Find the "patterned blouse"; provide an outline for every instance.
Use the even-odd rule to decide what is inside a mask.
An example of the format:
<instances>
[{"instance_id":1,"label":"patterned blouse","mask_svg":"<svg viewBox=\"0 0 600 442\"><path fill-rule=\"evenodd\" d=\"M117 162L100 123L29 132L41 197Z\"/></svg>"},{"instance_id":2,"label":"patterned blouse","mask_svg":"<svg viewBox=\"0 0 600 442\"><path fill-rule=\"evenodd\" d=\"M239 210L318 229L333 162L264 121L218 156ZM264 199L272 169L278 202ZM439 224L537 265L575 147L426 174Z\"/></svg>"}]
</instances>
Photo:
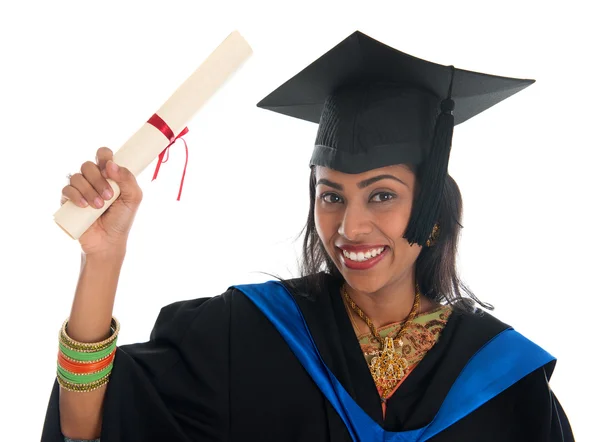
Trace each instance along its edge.
<instances>
[{"instance_id":1,"label":"patterned blouse","mask_svg":"<svg viewBox=\"0 0 600 442\"><path fill-rule=\"evenodd\" d=\"M394 340L394 350L406 359L408 366L403 377L387 391L377 388L381 397L390 397L438 340L452 312L451 306L442 306L432 311L417 315L407 328L400 339ZM367 364L371 364L373 357L377 355L381 347L379 341L369 332L360 334L353 315L351 315L352 322ZM405 322L401 321L376 329L384 340L387 335L394 335Z\"/></svg>"}]
</instances>

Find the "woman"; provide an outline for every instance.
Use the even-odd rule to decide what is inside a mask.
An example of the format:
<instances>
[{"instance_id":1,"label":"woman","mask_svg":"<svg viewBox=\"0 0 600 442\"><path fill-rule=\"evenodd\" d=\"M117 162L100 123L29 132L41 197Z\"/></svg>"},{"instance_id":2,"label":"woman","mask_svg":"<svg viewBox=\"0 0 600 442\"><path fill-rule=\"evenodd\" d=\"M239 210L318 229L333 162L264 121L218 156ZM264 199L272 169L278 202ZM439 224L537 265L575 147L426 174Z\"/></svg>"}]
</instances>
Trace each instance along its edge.
<instances>
[{"instance_id":1,"label":"woman","mask_svg":"<svg viewBox=\"0 0 600 442\"><path fill-rule=\"evenodd\" d=\"M533 83L459 70L413 58L356 32L264 99L258 106L319 123L310 176L310 209L305 233L303 278L234 287L219 296L175 303L161 310L149 342L117 347L118 323L111 320L115 292L129 232L143 195L132 174L111 161L112 151L100 148L96 163L87 162L63 191L63 199L100 206L111 197L105 177L117 181L123 194L80 239L84 261L69 321L62 328L57 380L50 401L42 441L62 441L66 438L109 441L289 441L484 441L573 441L568 419L548 385L556 360L503 323L475 307L479 301L465 289L455 273L455 260L461 216L461 196L447 170L453 127Z\"/></svg>"}]
</instances>

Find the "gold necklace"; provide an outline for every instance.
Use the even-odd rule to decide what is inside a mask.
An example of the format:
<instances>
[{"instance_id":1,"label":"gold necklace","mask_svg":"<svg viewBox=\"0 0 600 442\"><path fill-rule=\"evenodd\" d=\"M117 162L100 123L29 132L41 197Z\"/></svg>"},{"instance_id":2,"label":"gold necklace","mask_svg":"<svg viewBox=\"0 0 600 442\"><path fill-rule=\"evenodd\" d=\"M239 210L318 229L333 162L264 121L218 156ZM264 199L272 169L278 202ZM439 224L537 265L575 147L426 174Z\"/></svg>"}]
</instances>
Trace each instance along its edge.
<instances>
[{"instance_id":1,"label":"gold necklace","mask_svg":"<svg viewBox=\"0 0 600 442\"><path fill-rule=\"evenodd\" d=\"M373 335L379 342L381 347L377 355L373 357L369 366L371 374L380 393L383 402L387 401L387 395L392 391L395 386L405 375L409 367L408 361L402 355L395 351L394 344L395 339L399 341L400 349L403 346L402 335L414 319L419 309L420 301L420 291L417 283L414 302L411 310L405 322L393 336L386 336L385 340L381 336L375 327L372 321L352 299L348 294L344 285L343 290L343 294L347 303L358 316L367 324Z\"/></svg>"},{"instance_id":2,"label":"gold necklace","mask_svg":"<svg viewBox=\"0 0 600 442\"><path fill-rule=\"evenodd\" d=\"M345 309L350 318L351 322L352 325L356 335L360 337L361 333L357 323L356 322L353 314L348 302L344 302Z\"/></svg>"}]
</instances>

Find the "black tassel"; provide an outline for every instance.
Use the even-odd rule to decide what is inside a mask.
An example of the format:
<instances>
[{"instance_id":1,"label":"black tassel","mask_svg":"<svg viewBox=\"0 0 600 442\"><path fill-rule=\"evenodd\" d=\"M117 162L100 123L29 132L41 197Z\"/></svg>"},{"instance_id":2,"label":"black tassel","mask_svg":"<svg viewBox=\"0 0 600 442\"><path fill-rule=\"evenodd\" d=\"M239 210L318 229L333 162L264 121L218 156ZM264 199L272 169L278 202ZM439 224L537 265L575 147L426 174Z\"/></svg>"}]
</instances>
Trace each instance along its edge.
<instances>
[{"instance_id":1,"label":"black tassel","mask_svg":"<svg viewBox=\"0 0 600 442\"><path fill-rule=\"evenodd\" d=\"M454 74L454 67L452 67L452 76L447 98L441 102L441 112L437 117L431 149L428 157L422 166L419 174L420 192L413 206L411 217L404 236L411 245L415 243L421 246L425 244L438 220L443 192L446 180L453 134L454 124L454 117L452 113L454 106L454 102L451 97Z\"/></svg>"}]
</instances>

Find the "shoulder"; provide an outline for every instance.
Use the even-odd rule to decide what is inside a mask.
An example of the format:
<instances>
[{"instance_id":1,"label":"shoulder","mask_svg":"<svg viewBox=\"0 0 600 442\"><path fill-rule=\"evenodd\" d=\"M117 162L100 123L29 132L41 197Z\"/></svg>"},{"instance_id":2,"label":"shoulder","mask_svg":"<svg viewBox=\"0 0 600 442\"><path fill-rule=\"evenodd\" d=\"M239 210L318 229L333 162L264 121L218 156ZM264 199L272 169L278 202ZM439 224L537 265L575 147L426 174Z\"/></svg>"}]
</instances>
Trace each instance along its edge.
<instances>
[{"instance_id":1,"label":"shoulder","mask_svg":"<svg viewBox=\"0 0 600 442\"><path fill-rule=\"evenodd\" d=\"M212 297L202 297L174 302L161 308L151 334L151 340L167 338L171 340L179 341L191 331L198 331L202 329L222 329L225 325L229 326L232 311L247 313L257 310L254 306L242 292L233 285L220 294ZM335 278L325 273L311 275L297 278L283 279L278 280L296 297L311 297L323 290L329 290L331 284L336 284ZM258 282L257 286L263 285Z\"/></svg>"},{"instance_id":2,"label":"shoulder","mask_svg":"<svg viewBox=\"0 0 600 442\"><path fill-rule=\"evenodd\" d=\"M516 330L509 324L503 321L497 317L480 309L476 308L469 311L454 310L450 316L452 323L452 333L457 335L459 340L466 342L472 342L476 348L481 348L498 336L506 332L511 331L511 342L516 341L522 341L523 345L519 345L518 348L535 348L540 349L540 347Z\"/></svg>"},{"instance_id":3,"label":"shoulder","mask_svg":"<svg viewBox=\"0 0 600 442\"><path fill-rule=\"evenodd\" d=\"M446 367L450 367L454 378L458 376L472 359L477 355L484 356L484 360L495 366L499 363L506 368L513 367L521 367L525 360L549 361L553 358L543 349L518 332L511 326L491 314L478 309L468 310L454 309L448 320L437 344L438 349L434 353L438 353ZM549 376L552 372L554 362L543 363Z\"/></svg>"},{"instance_id":4,"label":"shoulder","mask_svg":"<svg viewBox=\"0 0 600 442\"><path fill-rule=\"evenodd\" d=\"M519 384L527 390L533 381L539 390L540 385L548 382L554 370L556 359L544 349L517 331L513 327L494 316L481 310L474 310L470 312L453 312L452 316L456 315L453 333L458 355L462 353L465 364L479 354L481 360L490 365L492 373L496 371L495 365L501 365L504 371L508 370L514 373L520 373L514 380L527 378Z\"/></svg>"},{"instance_id":5,"label":"shoulder","mask_svg":"<svg viewBox=\"0 0 600 442\"><path fill-rule=\"evenodd\" d=\"M450 334L454 344L464 347L471 348L466 352L472 354L500 333L513 327L491 314L478 308L473 308L464 307L458 308L454 307L448 321L446 334Z\"/></svg>"},{"instance_id":6,"label":"shoulder","mask_svg":"<svg viewBox=\"0 0 600 442\"><path fill-rule=\"evenodd\" d=\"M235 291L231 287L221 294L210 297L202 297L191 299L177 301L163 306L160 310L150 335L150 341L165 340L179 345L183 339L192 332L201 329L208 329L221 328L223 324L228 324L229 313L232 293Z\"/></svg>"},{"instance_id":7,"label":"shoulder","mask_svg":"<svg viewBox=\"0 0 600 442\"><path fill-rule=\"evenodd\" d=\"M275 287L272 283L277 283L282 286L297 300L316 300L324 297L320 295L325 295L338 290L341 285L342 280L326 272L319 272L319 273L298 277L285 279L277 277L263 283L245 284L240 284L229 288L230 292L227 296L233 299L233 303L239 303L238 297L244 294L240 292L248 292L256 289L268 291Z\"/></svg>"}]
</instances>

